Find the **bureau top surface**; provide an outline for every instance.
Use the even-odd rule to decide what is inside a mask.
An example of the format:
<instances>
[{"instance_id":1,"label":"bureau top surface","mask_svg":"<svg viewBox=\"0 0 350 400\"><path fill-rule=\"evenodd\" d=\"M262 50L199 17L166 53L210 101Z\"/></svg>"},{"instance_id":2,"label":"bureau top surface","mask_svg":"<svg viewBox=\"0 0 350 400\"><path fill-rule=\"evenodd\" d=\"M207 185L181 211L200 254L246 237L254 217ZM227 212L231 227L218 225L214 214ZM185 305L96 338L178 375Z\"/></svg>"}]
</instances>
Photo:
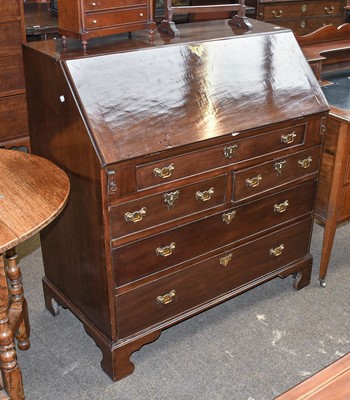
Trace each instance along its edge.
<instances>
[{"instance_id":1,"label":"bureau top surface","mask_svg":"<svg viewBox=\"0 0 350 400\"><path fill-rule=\"evenodd\" d=\"M60 61L83 115L102 163L107 164L199 142L317 113L327 111L328 106L323 94L291 31L283 29L276 29L271 25L254 22L254 29L250 32L240 30L239 34L235 33L225 21L180 25L181 37L175 39L160 37L157 32L152 43L146 41L144 34L133 39L112 44L109 54L107 45L99 50L104 54L97 54L93 45L85 54L80 50L66 49L60 49L61 44L56 41L32 47Z\"/></svg>"}]
</instances>

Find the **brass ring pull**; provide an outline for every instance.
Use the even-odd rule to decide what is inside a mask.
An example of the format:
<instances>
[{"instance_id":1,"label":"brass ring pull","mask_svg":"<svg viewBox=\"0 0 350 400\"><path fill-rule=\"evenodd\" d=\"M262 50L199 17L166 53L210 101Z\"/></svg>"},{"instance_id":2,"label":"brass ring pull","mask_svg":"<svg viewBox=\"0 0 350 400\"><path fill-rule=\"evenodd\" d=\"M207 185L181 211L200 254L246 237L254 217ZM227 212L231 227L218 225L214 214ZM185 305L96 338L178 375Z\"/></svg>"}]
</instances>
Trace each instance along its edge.
<instances>
[{"instance_id":1,"label":"brass ring pull","mask_svg":"<svg viewBox=\"0 0 350 400\"><path fill-rule=\"evenodd\" d=\"M172 290L172 291L162 296L158 296L157 298L157 302L164 305L169 304L173 300L176 295L176 291L174 290Z\"/></svg>"},{"instance_id":2,"label":"brass ring pull","mask_svg":"<svg viewBox=\"0 0 350 400\"><path fill-rule=\"evenodd\" d=\"M286 166L286 161L284 160L282 161L276 162L274 166L274 168L276 171L279 176L282 172L282 171Z\"/></svg>"},{"instance_id":3,"label":"brass ring pull","mask_svg":"<svg viewBox=\"0 0 350 400\"><path fill-rule=\"evenodd\" d=\"M309 157L303 160L299 160L298 162L298 166L301 168L306 169L310 167L312 161L312 157L310 155Z\"/></svg>"},{"instance_id":4,"label":"brass ring pull","mask_svg":"<svg viewBox=\"0 0 350 400\"><path fill-rule=\"evenodd\" d=\"M245 182L246 182L246 186L251 187L257 187L260 183L262 180L262 175L260 174L252 178L247 178Z\"/></svg>"},{"instance_id":5,"label":"brass ring pull","mask_svg":"<svg viewBox=\"0 0 350 400\"><path fill-rule=\"evenodd\" d=\"M277 257L281 255L284 249L284 244L281 244L281 245L275 248L271 248L269 252L270 254L270 256L274 256Z\"/></svg>"},{"instance_id":6,"label":"brass ring pull","mask_svg":"<svg viewBox=\"0 0 350 400\"><path fill-rule=\"evenodd\" d=\"M326 7L324 9L327 14L332 14L334 11L334 6L330 7L332 8Z\"/></svg>"},{"instance_id":7,"label":"brass ring pull","mask_svg":"<svg viewBox=\"0 0 350 400\"><path fill-rule=\"evenodd\" d=\"M201 200L201 201L205 202L209 200L210 200L214 193L214 189L213 187L209 189L209 190L201 192L199 191L196 192L195 196L197 200Z\"/></svg>"},{"instance_id":8,"label":"brass ring pull","mask_svg":"<svg viewBox=\"0 0 350 400\"><path fill-rule=\"evenodd\" d=\"M173 242L168 246L162 247L158 247L156 250L156 255L159 256L166 257L170 256L175 248L176 244L177 243Z\"/></svg>"},{"instance_id":9,"label":"brass ring pull","mask_svg":"<svg viewBox=\"0 0 350 400\"><path fill-rule=\"evenodd\" d=\"M286 134L282 134L281 137L281 142L287 144L291 144L295 141L294 140L296 137L297 136L295 132L291 132L293 133Z\"/></svg>"},{"instance_id":10,"label":"brass ring pull","mask_svg":"<svg viewBox=\"0 0 350 400\"><path fill-rule=\"evenodd\" d=\"M167 178L171 176L172 172L175 168L174 164L172 162L170 165L162 168L154 168L154 174L155 176L163 179Z\"/></svg>"},{"instance_id":11,"label":"brass ring pull","mask_svg":"<svg viewBox=\"0 0 350 400\"><path fill-rule=\"evenodd\" d=\"M272 16L273 14L274 18L280 18L282 17L283 11L281 10L277 11L272 11Z\"/></svg>"},{"instance_id":12,"label":"brass ring pull","mask_svg":"<svg viewBox=\"0 0 350 400\"><path fill-rule=\"evenodd\" d=\"M278 204L274 204L274 212L282 213L286 211L286 210L289 205L289 201L287 200L282 203Z\"/></svg>"},{"instance_id":13,"label":"brass ring pull","mask_svg":"<svg viewBox=\"0 0 350 400\"><path fill-rule=\"evenodd\" d=\"M219 264L225 267L227 267L227 266L232 259L232 253L229 253L229 254L225 256L220 258L219 260Z\"/></svg>"},{"instance_id":14,"label":"brass ring pull","mask_svg":"<svg viewBox=\"0 0 350 400\"><path fill-rule=\"evenodd\" d=\"M227 146L223 148L223 152L225 157L231 159L236 151L237 151L238 147L236 144L235 145Z\"/></svg>"},{"instance_id":15,"label":"brass ring pull","mask_svg":"<svg viewBox=\"0 0 350 400\"><path fill-rule=\"evenodd\" d=\"M146 214L147 213L147 209L146 207L142 207L140 210L133 212L126 212L124 215L126 221L135 223L141 221Z\"/></svg>"},{"instance_id":16,"label":"brass ring pull","mask_svg":"<svg viewBox=\"0 0 350 400\"><path fill-rule=\"evenodd\" d=\"M231 212L230 212L222 214L222 219L226 224L230 224L230 222L234 219L236 215L236 211L234 210Z\"/></svg>"},{"instance_id":17,"label":"brass ring pull","mask_svg":"<svg viewBox=\"0 0 350 400\"><path fill-rule=\"evenodd\" d=\"M163 195L164 201L164 202L168 204L169 207L173 207L176 201L179 197L180 192L181 191L177 190L173 192L166 193Z\"/></svg>"}]
</instances>

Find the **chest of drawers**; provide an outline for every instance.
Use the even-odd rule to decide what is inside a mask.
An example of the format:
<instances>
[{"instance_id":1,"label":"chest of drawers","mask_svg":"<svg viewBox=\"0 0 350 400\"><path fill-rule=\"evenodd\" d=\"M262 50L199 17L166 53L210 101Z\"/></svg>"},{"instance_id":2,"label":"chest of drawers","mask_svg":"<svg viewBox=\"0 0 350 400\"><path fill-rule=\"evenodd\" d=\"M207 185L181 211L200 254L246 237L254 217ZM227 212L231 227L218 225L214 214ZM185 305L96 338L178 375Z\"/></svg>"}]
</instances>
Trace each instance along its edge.
<instances>
[{"instance_id":1,"label":"chest of drawers","mask_svg":"<svg viewBox=\"0 0 350 400\"><path fill-rule=\"evenodd\" d=\"M134 367L129 360L130 354L144 344L156 339L163 329L272 278L296 274L294 286L299 289L309 284L312 260L309 249L323 128L328 105L290 30L270 31L270 25L255 20L253 30L241 37L235 34L224 20L185 25L181 38L163 40L159 36L148 46L141 32L130 42L113 43L105 54L96 55L97 49L62 51L54 44L31 43L24 49L29 98L40 92L36 102L30 102L30 124L34 151L54 160L69 174L71 182L70 200L64 213L41 237L45 268L44 289L46 306L55 315L52 299L75 313L103 353L102 367L115 381L131 373ZM42 118L42 102L49 119Z\"/></svg>"},{"instance_id":2,"label":"chest of drawers","mask_svg":"<svg viewBox=\"0 0 350 400\"><path fill-rule=\"evenodd\" d=\"M261 20L292 29L297 35L304 35L312 32L326 25L330 25L339 26L345 22L345 10L346 0L309 0L305 1L295 0L247 0L246 5L256 6L256 18Z\"/></svg>"},{"instance_id":3,"label":"chest of drawers","mask_svg":"<svg viewBox=\"0 0 350 400\"><path fill-rule=\"evenodd\" d=\"M153 0L72 0L68 1L64 0L58 0L58 21L59 33L63 36L73 37L81 39L84 45L89 38L92 38L145 29L154 30L156 25L153 21Z\"/></svg>"},{"instance_id":4,"label":"chest of drawers","mask_svg":"<svg viewBox=\"0 0 350 400\"><path fill-rule=\"evenodd\" d=\"M23 16L23 2L19 0L13 1L0 0L0 4L0 109L0 147L15 147L24 146L29 149L29 132L25 91L25 86L21 45L25 38Z\"/></svg>"}]
</instances>

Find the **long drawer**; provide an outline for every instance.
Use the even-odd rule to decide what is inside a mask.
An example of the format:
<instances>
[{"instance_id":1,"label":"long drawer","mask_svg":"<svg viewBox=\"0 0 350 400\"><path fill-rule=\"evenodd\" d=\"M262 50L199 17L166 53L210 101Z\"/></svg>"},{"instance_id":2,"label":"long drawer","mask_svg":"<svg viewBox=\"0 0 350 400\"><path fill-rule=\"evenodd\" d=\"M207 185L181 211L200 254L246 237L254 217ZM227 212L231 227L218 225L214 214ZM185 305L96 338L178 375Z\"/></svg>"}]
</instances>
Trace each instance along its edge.
<instances>
[{"instance_id":1,"label":"long drawer","mask_svg":"<svg viewBox=\"0 0 350 400\"><path fill-rule=\"evenodd\" d=\"M272 272L307 255L309 247L312 223L310 218L299 223L239 247L235 247L217 256L155 281L123 294L116 296L117 324L119 337L123 338L149 327L175 317L185 311L204 304L223 294L255 280L261 280Z\"/></svg>"},{"instance_id":2,"label":"long drawer","mask_svg":"<svg viewBox=\"0 0 350 400\"><path fill-rule=\"evenodd\" d=\"M123 285L155 272L162 270L212 251L236 241L240 240L307 214L311 212L313 208L315 187L315 182L311 181L293 188L228 210L167 231L120 247L113 250L113 262L115 274L115 281L118 286Z\"/></svg>"},{"instance_id":3,"label":"long drawer","mask_svg":"<svg viewBox=\"0 0 350 400\"><path fill-rule=\"evenodd\" d=\"M148 11L147 6L143 5L141 7L108 12L91 14L87 14L85 18L86 29L98 29L106 27L111 27L115 26L119 24L126 24L138 22L146 22L148 18Z\"/></svg>"},{"instance_id":4,"label":"long drawer","mask_svg":"<svg viewBox=\"0 0 350 400\"><path fill-rule=\"evenodd\" d=\"M0 56L0 66L1 64L0 73L0 95L3 93L8 93L15 92L20 90L25 91L25 85L23 69L23 65L22 54L15 54L17 55L4 56Z\"/></svg>"},{"instance_id":5,"label":"long drawer","mask_svg":"<svg viewBox=\"0 0 350 400\"><path fill-rule=\"evenodd\" d=\"M126 7L138 5L143 5L147 4L147 2L140 0L84 0L84 8L85 12L94 12L123 7Z\"/></svg>"},{"instance_id":6,"label":"long drawer","mask_svg":"<svg viewBox=\"0 0 350 400\"><path fill-rule=\"evenodd\" d=\"M1 21L0 19L0 33L1 31L0 40L0 55L17 54L22 54L21 43L22 45L22 39L21 20L12 20L14 21L9 20Z\"/></svg>"},{"instance_id":7,"label":"long drawer","mask_svg":"<svg viewBox=\"0 0 350 400\"><path fill-rule=\"evenodd\" d=\"M10 139L22 136L29 134L28 120L27 113L26 98L24 94L23 95L19 95L0 98L0 140L6 139Z\"/></svg>"}]
</instances>

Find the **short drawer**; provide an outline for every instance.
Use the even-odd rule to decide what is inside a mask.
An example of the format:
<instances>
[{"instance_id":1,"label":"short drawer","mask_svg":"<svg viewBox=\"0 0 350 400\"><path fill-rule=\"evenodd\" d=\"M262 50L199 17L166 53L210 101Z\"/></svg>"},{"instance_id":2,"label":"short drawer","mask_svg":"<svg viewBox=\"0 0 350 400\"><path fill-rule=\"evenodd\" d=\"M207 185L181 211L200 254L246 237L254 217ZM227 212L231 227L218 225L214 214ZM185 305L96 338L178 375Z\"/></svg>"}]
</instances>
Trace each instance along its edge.
<instances>
[{"instance_id":1,"label":"short drawer","mask_svg":"<svg viewBox=\"0 0 350 400\"><path fill-rule=\"evenodd\" d=\"M16 91L25 89L25 85L23 69L23 65L22 54L16 54L18 55L4 56L0 56L0 66L1 64L0 73L0 95L3 93Z\"/></svg>"},{"instance_id":2,"label":"short drawer","mask_svg":"<svg viewBox=\"0 0 350 400\"><path fill-rule=\"evenodd\" d=\"M98 29L108 27L110 27L121 24L127 24L135 22L146 22L148 18L147 17L148 13L147 7L140 7L131 9L100 13L101 14L87 14L85 18L86 26L87 29Z\"/></svg>"},{"instance_id":3,"label":"short drawer","mask_svg":"<svg viewBox=\"0 0 350 400\"><path fill-rule=\"evenodd\" d=\"M115 281L118 286L134 281L140 278L210 252L228 244L248 237L311 212L313 208L314 199L315 183L312 181L277 194L233 208L227 210L185 225L120 247L113 250L113 262L115 273Z\"/></svg>"},{"instance_id":4,"label":"short drawer","mask_svg":"<svg viewBox=\"0 0 350 400\"><path fill-rule=\"evenodd\" d=\"M239 247L235 247L219 255L136 289L116 297L117 321L118 331L121 339L156 324L169 320L184 312L200 306L220 296L251 282L265 277L284 266L301 259L308 254L312 224L312 220L308 219L302 222L256 240Z\"/></svg>"},{"instance_id":5,"label":"short drawer","mask_svg":"<svg viewBox=\"0 0 350 400\"><path fill-rule=\"evenodd\" d=\"M147 1L141 0L84 0L84 8L85 12L94 12L111 9L116 8L132 6L139 5L143 5L147 4Z\"/></svg>"},{"instance_id":6,"label":"short drawer","mask_svg":"<svg viewBox=\"0 0 350 400\"><path fill-rule=\"evenodd\" d=\"M237 201L250 197L286 184L302 178L308 175L314 174L318 169L321 148L318 146L286 157L281 158L249 168L237 172L234 177L234 186L233 201Z\"/></svg>"},{"instance_id":7,"label":"short drawer","mask_svg":"<svg viewBox=\"0 0 350 400\"><path fill-rule=\"evenodd\" d=\"M111 238L117 238L129 234L182 217L189 214L195 213L221 205L225 203L226 197L227 176L223 175L218 177L199 182L195 184L178 187L176 187L171 190L139 199L115 206L110 208L111 228Z\"/></svg>"},{"instance_id":8,"label":"short drawer","mask_svg":"<svg viewBox=\"0 0 350 400\"><path fill-rule=\"evenodd\" d=\"M0 21L0 33L1 31L0 40L0 56L5 55L13 54L17 53L18 54L22 54L22 37L21 20L8 21L10 20L4 21Z\"/></svg>"},{"instance_id":9,"label":"short drawer","mask_svg":"<svg viewBox=\"0 0 350 400\"><path fill-rule=\"evenodd\" d=\"M11 96L0 98L0 140L22 136L29 134L28 120L27 113L26 99L25 95L18 95L14 96Z\"/></svg>"},{"instance_id":10,"label":"short drawer","mask_svg":"<svg viewBox=\"0 0 350 400\"><path fill-rule=\"evenodd\" d=\"M293 147L297 148L303 146L308 140L319 143L321 139L319 132L307 132L307 124L302 124L257 135L246 139L234 140L220 146L215 146L209 149L162 160L138 166L136 172L138 189L150 187L185 177L194 175L252 158L255 158L263 155L280 151Z\"/></svg>"},{"instance_id":11,"label":"short drawer","mask_svg":"<svg viewBox=\"0 0 350 400\"><path fill-rule=\"evenodd\" d=\"M19 1L0 0L0 5L1 13L0 17L3 18L7 18L20 17L20 1Z\"/></svg>"}]
</instances>

